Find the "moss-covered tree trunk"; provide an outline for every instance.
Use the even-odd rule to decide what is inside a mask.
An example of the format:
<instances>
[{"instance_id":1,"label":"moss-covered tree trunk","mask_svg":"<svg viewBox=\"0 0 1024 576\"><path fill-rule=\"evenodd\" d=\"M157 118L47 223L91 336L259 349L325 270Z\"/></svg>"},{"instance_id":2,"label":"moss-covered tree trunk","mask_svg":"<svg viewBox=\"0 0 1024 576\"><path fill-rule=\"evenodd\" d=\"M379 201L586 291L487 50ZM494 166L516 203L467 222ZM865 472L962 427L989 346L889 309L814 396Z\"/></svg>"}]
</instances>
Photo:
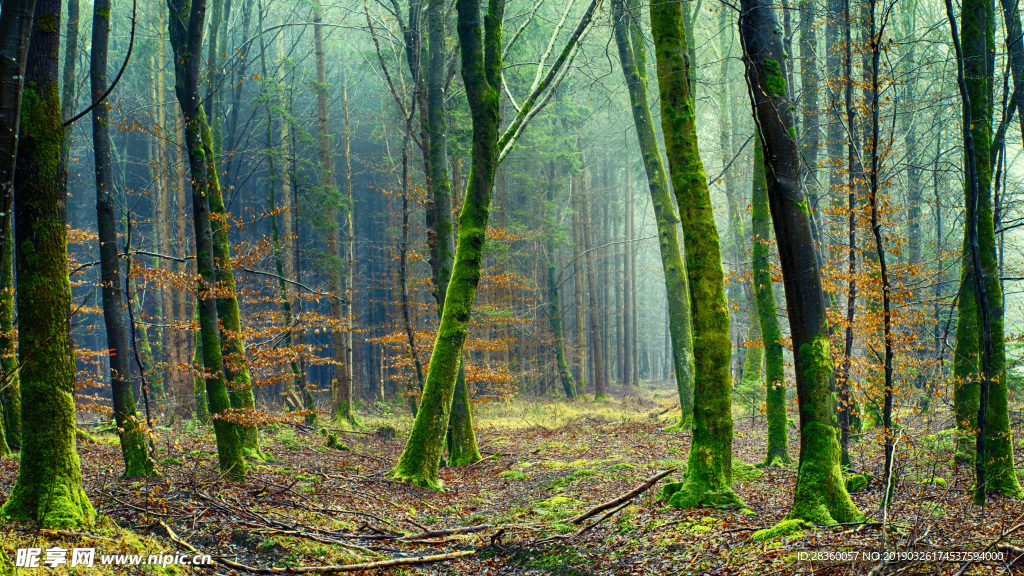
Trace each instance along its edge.
<instances>
[{"instance_id":1,"label":"moss-covered tree trunk","mask_svg":"<svg viewBox=\"0 0 1024 576\"><path fill-rule=\"evenodd\" d=\"M200 76L200 61L206 6L205 0L170 0L167 5L173 16L168 19L170 44L174 53L175 73L175 90L184 118L184 135L192 182L192 197L197 269L199 277L197 298L200 329L197 355L201 349L204 371L206 399L214 424L220 470L231 479L243 479L246 469L240 425L234 423L231 414L232 405L225 379L219 325L216 251L211 216L211 180L216 178L216 171L210 172L212 155L203 141L209 141L209 130L199 94ZM197 400L197 414L201 410Z\"/></svg>"},{"instance_id":2,"label":"moss-covered tree trunk","mask_svg":"<svg viewBox=\"0 0 1024 576\"><path fill-rule=\"evenodd\" d=\"M428 239L432 277L438 318L442 318L455 257L455 242L452 219L452 186L448 171L447 122L445 115L445 92L446 78L445 57L446 17L443 2L430 1L426 6L427 47L421 53L419 60L426 59L424 89L421 96L426 108L427 155L426 160L430 198L426 221L429 230ZM475 435L464 366L459 367L447 436L449 465L456 466L468 464L481 459Z\"/></svg>"},{"instance_id":3,"label":"moss-covered tree trunk","mask_svg":"<svg viewBox=\"0 0 1024 576\"><path fill-rule=\"evenodd\" d=\"M396 480L434 489L440 489L437 474L445 439L472 308L480 275L481 260L498 152L498 130L500 122L501 54L501 32L504 4L501 0L488 0L487 14L482 23L479 14L479 0L457 0L458 30L462 60L462 74L473 123L471 167L463 208L459 218L458 235L451 279L445 294L441 320L430 361L419 410L405 448L391 476Z\"/></svg>"},{"instance_id":4,"label":"moss-covered tree trunk","mask_svg":"<svg viewBox=\"0 0 1024 576\"><path fill-rule=\"evenodd\" d=\"M96 514L82 488L82 474L75 444L75 407L73 398L75 365L70 339L71 293L68 274L66 223L67 207L67 173L60 155L64 132L58 83L61 0L39 0L36 4L21 107L19 145L14 182L15 245L18 273L17 284L20 341L22 421L23 428L21 458L17 479L0 512L0 516L31 521L45 527L78 526L90 521Z\"/></svg>"},{"instance_id":5,"label":"moss-covered tree trunk","mask_svg":"<svg viewBox=\"0 0 1024 576\"><path fill-rule=\"evenodd\" d=\"M18 138L24 81L36 0L26 0L8 5L0 13L0 152L0 257L0 291L0 363L3 367L3 378L0 382L0 426L4 427L8 445L16 450L20 445L20 391L17 372L17 360L14 346L12 269L13 263L13 237L11 231L11 209L14 199L13 185L18 147Z\"/></svg>"},{"instance_id":6,"label":"moss-covered tree trunk","mask_svg":"<svg viewBox=\"0 0 1024 576\"><path fill-rule=\"evenodd\" d=\"M969 226L965 226L954 362L955 387L954 408L959 430L958 455L971 462L977 455L973 444L984 445L984 458L977 463L984 479L976 495L976 501L983 503L985 490L1016 496L1022 493L1014 468L1012 435L1009 426L1008 399L1005 370L1004 312L995 242L992 190L992 165L991 160L994 70L994 5L980 0L967 0L962 4L960 41L963 61L963 72L970 108L965 117L970 119L970 135L973 142L973 161L977 177L976 236L989 319L991 350L990 366L985 371L982 363L984 335L983 309L976 284ZM979 411L983 397L979 380L989 376L984 438L976 443Z\"/></svg>"},{"instance_id":7,"label":"moss-covered tree trunk","mask_svg":"<svg viewBox=\"0 0 1024 576\"><path fill-rule=\"evenodd\" d=\"M787 519L808 521L818 524L855 521L862 517L847 493L840 464L840 447L837 435L835 402L831 390L833 365L829 345L824 296L806 199L800 187L800 151L793 137L794 117L787 94L785 59L778 23L772 0L742 0L740 27L754 112L764 149L769 205L779 251L795 358L797 394L800 412L801 452L793 503Z\"/></svg>"},{"instance_id":8,"label":"moss-covered tree trunk","mask_svg":"<svg viewBox=\"0 0 1024 576\"><path fill-rule=\"evenodd\" d=\"M675 214L661 157L658 147L648 101L646 67L646 51L643 38L632 19L639 16L639 5L635 2L627 7L623 0L613 0L613 30L623 72L629 92L635 126L646 172L655 215L668 301L669 330L672 347L673 364L681 408L680 422L673 429L688 429L692 425L694 401L694 378L690 299L686 273L680 250L676 225L679 221Z\"/></svg>"},{"instance_id":9,"label":"moss-covered tree trunk","mask_svg":"<svg viewBox=\"0 0 1024 576\"><path fill-rule=\"evenodd\" d=\"M130 357L124 311L115 207L108 111L106 106L100 105L92 109L92 128L96 191L96 203L104 318L109 354L111 385L115 419L119 432L126 477L153 475L153 462L148 456L144 430L136 411L130 378ZM111 10L111 0L96 0L94 4L90 69L91 94L103 94L107 88L106 74Z\"/></svg>"},{"instance_id":10,"label":"moss-covered tree trunk","mask_svg":"<svg viewBox=\"0 0 1024 576\"><path fill-rule=\"evenodd\" d=\"M733 435L730 321L725 291L719 240L710 193L698 146L695 106L691 91L690 70L693 64L690 60L683 23L682 5L678 3L651 2L650 17L655 49L663 131L670 173L683 229L692 317L694 369L694 395L701 400L694 405L693 435L685 480L676 488L673 484L666 487L666 493L672 492L669 504L682 508L706 505L723 506L741 506L742 502L732 490L732 439Z\"/></svg>"},{"instance_id":11,"label":"moss-covered tree trunk","mask_svg":"<svg viewBox=\"0 0 1024 576\"><path fill-rule=\"evenodd\" d=\"M16 332L13 324L14 314L13 256L13 249L5 249L0 264L0 375L0 415L8 446L16 451L21 445L21 404L17 352L15 345ZM13 248L10 210L0 221L5 246Z\"/></svg>"},{"instance_id":12,"label":"moss-covered tree trunk","mask_svg":"<svg viewBox=\"0 0 1024 576\"><path fill-rule=\"evenodd\" d=\"M786 389L782 337L778 321L769 260L771 238L769 228L771 218L762 143L758 137L755 146L752 195L753 261L753 281L766 361L766 411L768 426L767 452L764 465L790 464L791 460L788 450L788 422L786 406Z\"/></svg>"}]
</instances>

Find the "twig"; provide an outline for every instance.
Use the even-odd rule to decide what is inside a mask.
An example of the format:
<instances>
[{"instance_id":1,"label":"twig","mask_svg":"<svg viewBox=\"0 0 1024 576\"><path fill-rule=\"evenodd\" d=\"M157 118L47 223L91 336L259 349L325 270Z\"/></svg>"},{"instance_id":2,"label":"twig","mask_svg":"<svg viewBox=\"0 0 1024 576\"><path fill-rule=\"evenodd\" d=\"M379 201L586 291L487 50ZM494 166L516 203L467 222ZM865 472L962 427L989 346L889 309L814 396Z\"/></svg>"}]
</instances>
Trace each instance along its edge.
<instances>
[{"instance_id":1,"label":"twig","mask_svg":"<svg viewBox=\"0 0 1024 576\"><path fill-rule=\"evenodd\" d=\"M577 524L590 517L600 512L617 506L643 493L661 479L676 471L678 468L672 468L656 475L648 479L632 490L623 495L599 505L570 520L569 524Z\"/></svg>"}]
</instances>

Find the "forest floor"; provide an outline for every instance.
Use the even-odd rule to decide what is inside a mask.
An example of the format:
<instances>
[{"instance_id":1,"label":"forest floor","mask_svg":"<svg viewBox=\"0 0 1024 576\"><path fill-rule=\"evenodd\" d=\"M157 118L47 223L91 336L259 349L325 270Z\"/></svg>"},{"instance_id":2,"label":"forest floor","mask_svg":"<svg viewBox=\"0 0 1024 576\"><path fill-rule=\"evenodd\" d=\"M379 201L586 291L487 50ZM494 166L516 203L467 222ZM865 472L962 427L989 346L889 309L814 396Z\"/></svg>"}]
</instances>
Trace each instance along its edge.
<instances>
[{"instance_id":1,"label":"forest floor","mask_svg":"<svg viewBox=\"0 0 1024 576\"><path fill-rule=\"evenodd\" d=\"M397 568L379 568L359 573L460 575L807 574L953 574L965 567L965 558L902 560L881 566L872 553L1001 553L1002 561L980 561L966 567L961 574L1024 574L1024 502L993 495L984 509L970 504L971 470L952 466L953 435L933 433L940 425L909 418L900 437L901 478L889 513L880 510L881 483L873 482L852 496L868 523L811 528L773 541L755 542L749 536L782 520L791 504L795 467L756 469L765 452L765 422L735 414L734 484L749 510L673 509L655 501L662 484L681 479L689 448L689 435L662 431L679 413L669 410L671 390L648 391L599 403L528 399L475 405L479 443L485 459L470 466L441 469L446 492L433 492L393 482L386 477L402 449L410 418L398 409L364 408L361 428L338 432L348 451L326 447L323 433L286 424L272 425L262 433L264 450L272 459L254 464L245 484L219 482L212 434L189 425L160 430L157 450L163 476L151 479L119 479L120 451L112 434L79 445L87 495L106 520L88 531L39 532L11 522L0 525L0 548L12 556L16 547L78 546L83 540L104 554L128 550L143 554L193 550L212 555L216 563L205 574L288 573L287 567L312 567L448 554L444 561ZM680 469L593 527L604 511L579 524L568 523L577 514L627 493L660 471ZM880 477L881 449L871 433L853 449L858 468ZM191 573L189 568L164 571L137 567L78 572L65 567L37 569L55 574ZM0 502L7 496L17 474L17 459L0 459ZM798 434L791 428L791 455L799 454ZM394 436L378 426L386 423L399 428ZM1024 450L1017 450L1017 463L1024 462Z\"/></svg>"}]
</instances>

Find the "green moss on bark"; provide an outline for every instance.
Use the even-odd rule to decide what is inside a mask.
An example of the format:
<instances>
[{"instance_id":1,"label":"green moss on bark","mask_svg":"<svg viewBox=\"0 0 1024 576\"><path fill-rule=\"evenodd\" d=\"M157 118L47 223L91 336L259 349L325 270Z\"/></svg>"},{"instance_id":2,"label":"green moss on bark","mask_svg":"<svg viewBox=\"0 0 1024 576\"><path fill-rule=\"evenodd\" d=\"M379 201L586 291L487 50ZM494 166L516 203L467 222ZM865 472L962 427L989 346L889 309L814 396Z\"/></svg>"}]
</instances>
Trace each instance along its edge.
<instances>
[{"instance_id":1,"label":"green moss on bark","mask_svg":"<svg viewBox=\"0 0 1024 576\"><path fill-rule=\"evenodd\" d=\"M19 330L19 358L21 362L22 446L18 476L6 502L0 509L0 516L32 521L44 527L75 527L91 522L96 514L82 488L82 474L75 444L74 359L69 334L68 313L71 303L66 240L67 174L60 155L64 132L57 81L59 32L38 27L32 32L32 48L22 103L19 153L15 170L14 202ZM45 0L36 4L36 14L59 22L60 2Z\"/></svg>"},{"instance_id":2,"label":"green moss on bark","mask_svg":"<svg viewBox=\"0 0 1024 576\"><path fill-rule=\"evenodd\" d=\"M763 150L760 138L755 138L754 164L752 194L753 264L753 282L765 353L766 375L766 408L768 424L768 444L764 465L769 466L776 462L788 464L792 461L788 451L788 437L785 375L782 336L778 321L769 260L770 256L770 216Z\"/></svg>"},{"instance_id":3,"label":"green moss on bark","mask_svg":"<svg viewBox=\"0 0 1024 576\"><path fill-rule=\"evenodd\" d=\"M460 366L453 398L449 425L448 446L448 466L462 466L478 461L482 459L476 440L469 400L468 388L466 383L464 366Z\"/></svg>"},{"instance_id":4,"label":"green moss on bark","mask_svg":"<svg viewBox=\"0 0 1024 576\"><path fill-rule=\"evenodd\" d=\"M794 497L794 504L786 518L805 520L818 525L825 525L843 522L853 522L864 518L853 504L847 491L840 464L840 447L835 427L818 422L809 422L804 427L803 433L804 453L801 460Z\"/></svg>"},{"instance_id":5,"label":"green moss on bark","mask_svg":"<svg viewBox=\"0 0 1024 576\"><path fill-rule=\"evenodd\" d=\"M670 172L684 236L693 334L694 394L701 399L694 407L694 425L687 475L681 487L668 499L671 506L682 507L706 505L742 507L742 502L732 490L732 465L731 360L730 321L725 292L719 238L705 172L699 152L695 112L689 77L690 68L681 3L661 3L650 6L650 18L655 47L661 110L661 120Z\"/></svg>"},{"instance_id":6,"label":"green moss on bark","mask_svg":"<svg viewBox=\"0 0 1024 576\"><path fill-rule=\"evenodd\" d=\"M13 235L9 227L5 232L5 245L4 256L0 271L0 366L2 366L2 378L0 386L0 424L4 429L7 444L12 449L19 449L21 445L21 405L17 355L14 342L16 334L13 324L14 312L13 261L14 244Z\"/></svg>"}]
</instances>

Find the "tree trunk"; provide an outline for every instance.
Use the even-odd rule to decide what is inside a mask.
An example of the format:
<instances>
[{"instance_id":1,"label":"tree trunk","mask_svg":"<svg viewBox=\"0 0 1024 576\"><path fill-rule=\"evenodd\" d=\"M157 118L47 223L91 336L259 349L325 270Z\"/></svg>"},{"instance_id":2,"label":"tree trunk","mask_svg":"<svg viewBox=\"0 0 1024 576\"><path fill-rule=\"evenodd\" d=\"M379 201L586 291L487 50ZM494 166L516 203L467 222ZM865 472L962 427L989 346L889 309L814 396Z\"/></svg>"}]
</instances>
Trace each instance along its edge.
<instances>
[{"instance_id":1,"label":"tree trunk","mask_svg":"<svg viewBox=\"0 0 1024 576\"><path fill-rule=\"evenodd\" d=\"M115 206L108 110L103 104L92 109L92 128L96 189L96 202L103 303L103 313L110 359L110 374L115 421L118 427L126 477L153 476L153 463L147 452L145 435L136 411L130 378L130 353L125 321ZM95 0L93 12L90 75L92 100L107 90L106 74L110 27L111 0Z\"/></svg>"},{"instance_id":2,"label":"tree trunk","mask_svg":"<svg viewBox=\"0 0 1024 576\"><path fill-rule=\"evenodd\" d=\"M595 250L593 229L594 223L590 213L588 193L585 184L586 179L585 174L580 174L579 179L580 186L577 190L583 243L586 282L589 296L587 309L589 313L590 351L595 400L607 399L605 387L604 353L602 341L600 295L598 288L597 269L594 256ZM582 139L578 139L579 146L582 151Z\"/></svg>"},{"instance_id":3,"label":"tree trunk","mask_svg":"<svg viewBox=\"0 0 1024 576\"><path fill-rule=\"evenodd\" d=\"M625 168L626 173L625 196L624 250L622 288L623 296L623 365L622 370L623 386L628 389L639 384L634 378L634 341L633 316L634 312L632 292L632 281L634 274L632 266L634 252L633 241L633 198L632 167L627 157Z\"/></svg>"},{"instance_id":4,"label":"tree trunk","mask_svg":"<svg viewBox=\"0 0 1024 576\"><path fill-rule=\"evenodd\" d=\"M684 33L681 3L655 3L650 6L652 34L655 46L663 131L673 188L679 208L686 253L686 265L693 323L694 393L701 401L694 406L694 426L686 477L682 483L666 485L662 494L669 496L670 505L681 508L701 506L742 506L743 502L732 490L732 441L733 431L731 396L732 389L730 323L728 304L726 298L718 232L706 176L698 147L695 106L689 76L692 64L686 51L689 40Z\"/></svg>"},{"instance_id":5,"label":"tree trunk","mask_svg":"<svg viewBox=\"0 0 1024 576\"><path fill-rule=\"evenodd\" d=\"M200 74L200 56L206 7L205 0L171 0L168 6L174 15L168 19L170 41L174 55L175 71L175 90L184 118L184 136L192 181L192 197L197 269L200 280L198 284L198 299L200 332L197 353L201 344L207 402L213 417L220 470L232 479L244 479L246 465L243 455L242 426L225 418L232 407L224 375L224 360L220 341L217 290L217 267L213 229L211 221L211 180L216 180L216 172L210 170L212 154L204 143L204 137L209 131L199 94Z\"/></svg>"},{"instance_id":6,"label":"tree trunk","mask_svg":"<svg viewBox=\"0 0 1024 576\"><path fill-rule=\"evenodd\" d=\"M577 394L585 393L588 379L587 374L587 340L585 326L585 299L584 288L585 276L584 243L582 239L582 222L578 188L579 182L577 176L571 176L570 181L570 190L572 210L573 260L575 329L577 356Z\"/></svg>"},{"instance_id":7,"label":"tree trunk","mask_svg":"<svg viewBox=\"0 0 1024 576\"><path fill-rule=\"evenodd\" d=\"M0 362L3 378L0 385L3 389L0 393L0 409L2 409L2 425L5 431L7 445L12 449L21 449L22 435L20 380L18 369L18 359L15 344L17 333L13 325L14 313L13 250L4 250L0 266ZM13 234L11 228L11 220L9 216L0 219L3 224L2 232L5 246L13 247Z\"/></svg>"},{"instance_id":8,"label":"tree trunk","mask_svg":"<svg viewBox=\"0 0 1024 576\"><path fill-rule=\"evenodd\" d=\"M747 58L747 74L753 106L765 152L769 205L779 251L796 365L796 383L800 412L801 452L793 505L787 517L824 525L858 520L862 517L847 493L840 465L840 447L835 426L835 405L831 393L832 362L829 345L825 304L806 198L800 189L799 148L789 132L793 127L793 115L786 92L786 64L781 40L775 32L780 28L771 0L743 0L741 6L741 36Z\"/></svg>"},{"instance_id":9,"label":"tree trunk","mask_svg":"<svg viewBox=\"0 0 1024 576\"><path fill-rule=\"evenodd\" d=\"M21 370L22 446L18 476L6 502L0 508L0 516L34 522L45 528L75 527L92 522L96 514L82 487L82 474L75 444L75 408L73 396L75 365L70 338L71 293L68 275L66 221L67 199L67 174L60 154L64 131L58 82L61 0L38 0L35 5L30 49L26 58L24 90L20 121L20 146L14 177L14 194L19 332Z\"/></svg>"},{"instance_id":10,"label":"tree trunk","mask_svg":"<svg viewBox=\"0 0 1024 576\"><path fill-rule=\"evenodd\" d=\"M333 417L343 419L352 424L356 423L352 403L353 399L350 364L347 360L346 331L340 327L347 323L342 304L347 300L342 279L342 267L340 259L340 234L338 220L338 203L333 198L337 193L334 152L330 143L328 105L329 96L326 75L326 58L323 39L322 9L320 0L313 0L314 37L317 80L318 140L322 185L324 189L321 193L325 199L325 245L331 317L338 325L331 332L336 370L334 379L331 383Z\"/></svg>"},{"instance_id":11,"label":"tree trunk","mask_svg":"<svg viewBox=\"0 0 1024 576\"><path fill-rule=\"evenodd\" d=\"M560 214L556 213L549 223L549 228L545 250L546 254L548 307L549 321L551 325L557 363L556 367L559 378L567 398L571 400L577 397L576 387L566 359L561 315L557 268L557 260L558 248L555 241L560 220ZM546 204L549 208L554 206L555 178L555 168L553 160L549 165L549 178L546 195Z\"/></svg>"},{"instance_id":12,"label":"tree trunk","mask_svg":"<svg viewBox=\"0 0 1024 576\"><path fill-rule=\"evenodd\" d=\"M965 226L955 355L954 374L957 382L954 398L956 419L961 430L958 452L966 454L976 427L980 429L973 456L977 459L978 478L974 501L984 505L986 490L1017 497L1022 491L1014 470L1013 441L1009 425L1008 394L1006 381L1003 295L1000 286L993 213L991 160L994 70L994 7L991 2L968 0L963 3L961 18L962 75L965 85L964 102L970 106L965 112L965 155L974 154L966 161L971 180L976 179L976 207L972 206L968 195L968 220L977 219L976 235L971 239L972 225ZM975 279L976 267L981 270L981 279ZM984 332L988 323L989 333Z\"/></svg>"},{"instance_id":13,"label":"tree trunk","mask_svg":"<svg viewBox=\"0 0 1024 576\"><path fill-rule=\"evenodd\" d=\"M1002 5L1005 27L1004 36L1009 54L1012 77L1018 96L1010 105L1010 109L1016 107L1023 137L1024 137L1024 36L1022 36L1022 29L1019 8L1020 0L1000 0Z\"/></svg>"},{"instance_id":14,"label":"tree trunk","mask_svg":"<svg viewBox=\"0 0 1024 576\"><path fill-rule=\"evenodd\" d=\"M458 227L458 237L451 279L447 290L438 334L431 357L420 408L405 448L391 476L397 480L432 489L440 489L437 473L447 429L471 313L478 283L492 187L497 164L500 117L501 59L501 32L504 4L501 0L488 0L487 16L482 24L479 14L479 0L457 0L458 28L462 60L462 74L472 117L473 133L472 167Z\"/></svg>"},{"instance_id":15,"label":"tree trunk","mask_svg":"<svg viewBox=\"0 0 1024 576\"><path fill-rule=\"evenodd\" d=\"M790 464L791 458L788 452L788 424L785 373L782 338L779 326L770 267L770 213L763 147L758 134L755 146L752 194L753 262L753 282L766 360L766 414L768 426L767 450L764 465L771 466Z\"/></svg>"},{"instance_id":16,"label":"tree trunk","mask_svg":"<svg viewBox=\"0 0 1024 576\"><path fill-rule=\"evenodd\" d=\"M289 175L279 176L276 161L278 151L275 146L274 129L275 121L272 100L267 83L269 78L266 62L266 48L263 33L263 12L262 0L259 4L260 59L264 97L266 98L268 163L269 174L268 185L268 211L271 216L271 239L274 251L275 268L278 278L278 287L281 309L284 316L284 325L290 327L293 321L292 308L292 295L286 280L291 271L286 269L285 255L290 253L286 246L282 245L276 212L276 191L279 181L284 205L282 216L289 213L289 200L290 188L287 183ZM298 354L295 352L291 329L285 333L282 343L290 356L289 365L293 384L291 393L297 386L306 409L311 412L304 417L307 424L316 427L319 423L314 400L306 385L304 376L299 367ZM290 221L282 217L287 231ZM281 124L287 127L287 121Z\"/></svg>"},{"instance_id":17,"label":"tree trunk","mask_svg":"<svg viewBox=\"0 0 1024 576\"><path fill-rule=\"evenodd\" d=\"M675 214L661 157L657 144L647 96L646 51L643 39L629 21L630 15L639 14L639 5L635 2L627 9L621 0L614 0L613 5L614 34L626 83L629 90L633 116L650 190L658 232L660 253L664 270L669 312L669 322L676 382L680 398L681 414L679 423L671 428L681 430L690 428L693 420L694 378L690 296L686 273L680 251L676 225L680 222ZM638 375L639 367L636 362L634 375ZM636 325L635 299L633 321ZM631 267L634 280L636 267Z\"/></svg>"}]
</instances>

